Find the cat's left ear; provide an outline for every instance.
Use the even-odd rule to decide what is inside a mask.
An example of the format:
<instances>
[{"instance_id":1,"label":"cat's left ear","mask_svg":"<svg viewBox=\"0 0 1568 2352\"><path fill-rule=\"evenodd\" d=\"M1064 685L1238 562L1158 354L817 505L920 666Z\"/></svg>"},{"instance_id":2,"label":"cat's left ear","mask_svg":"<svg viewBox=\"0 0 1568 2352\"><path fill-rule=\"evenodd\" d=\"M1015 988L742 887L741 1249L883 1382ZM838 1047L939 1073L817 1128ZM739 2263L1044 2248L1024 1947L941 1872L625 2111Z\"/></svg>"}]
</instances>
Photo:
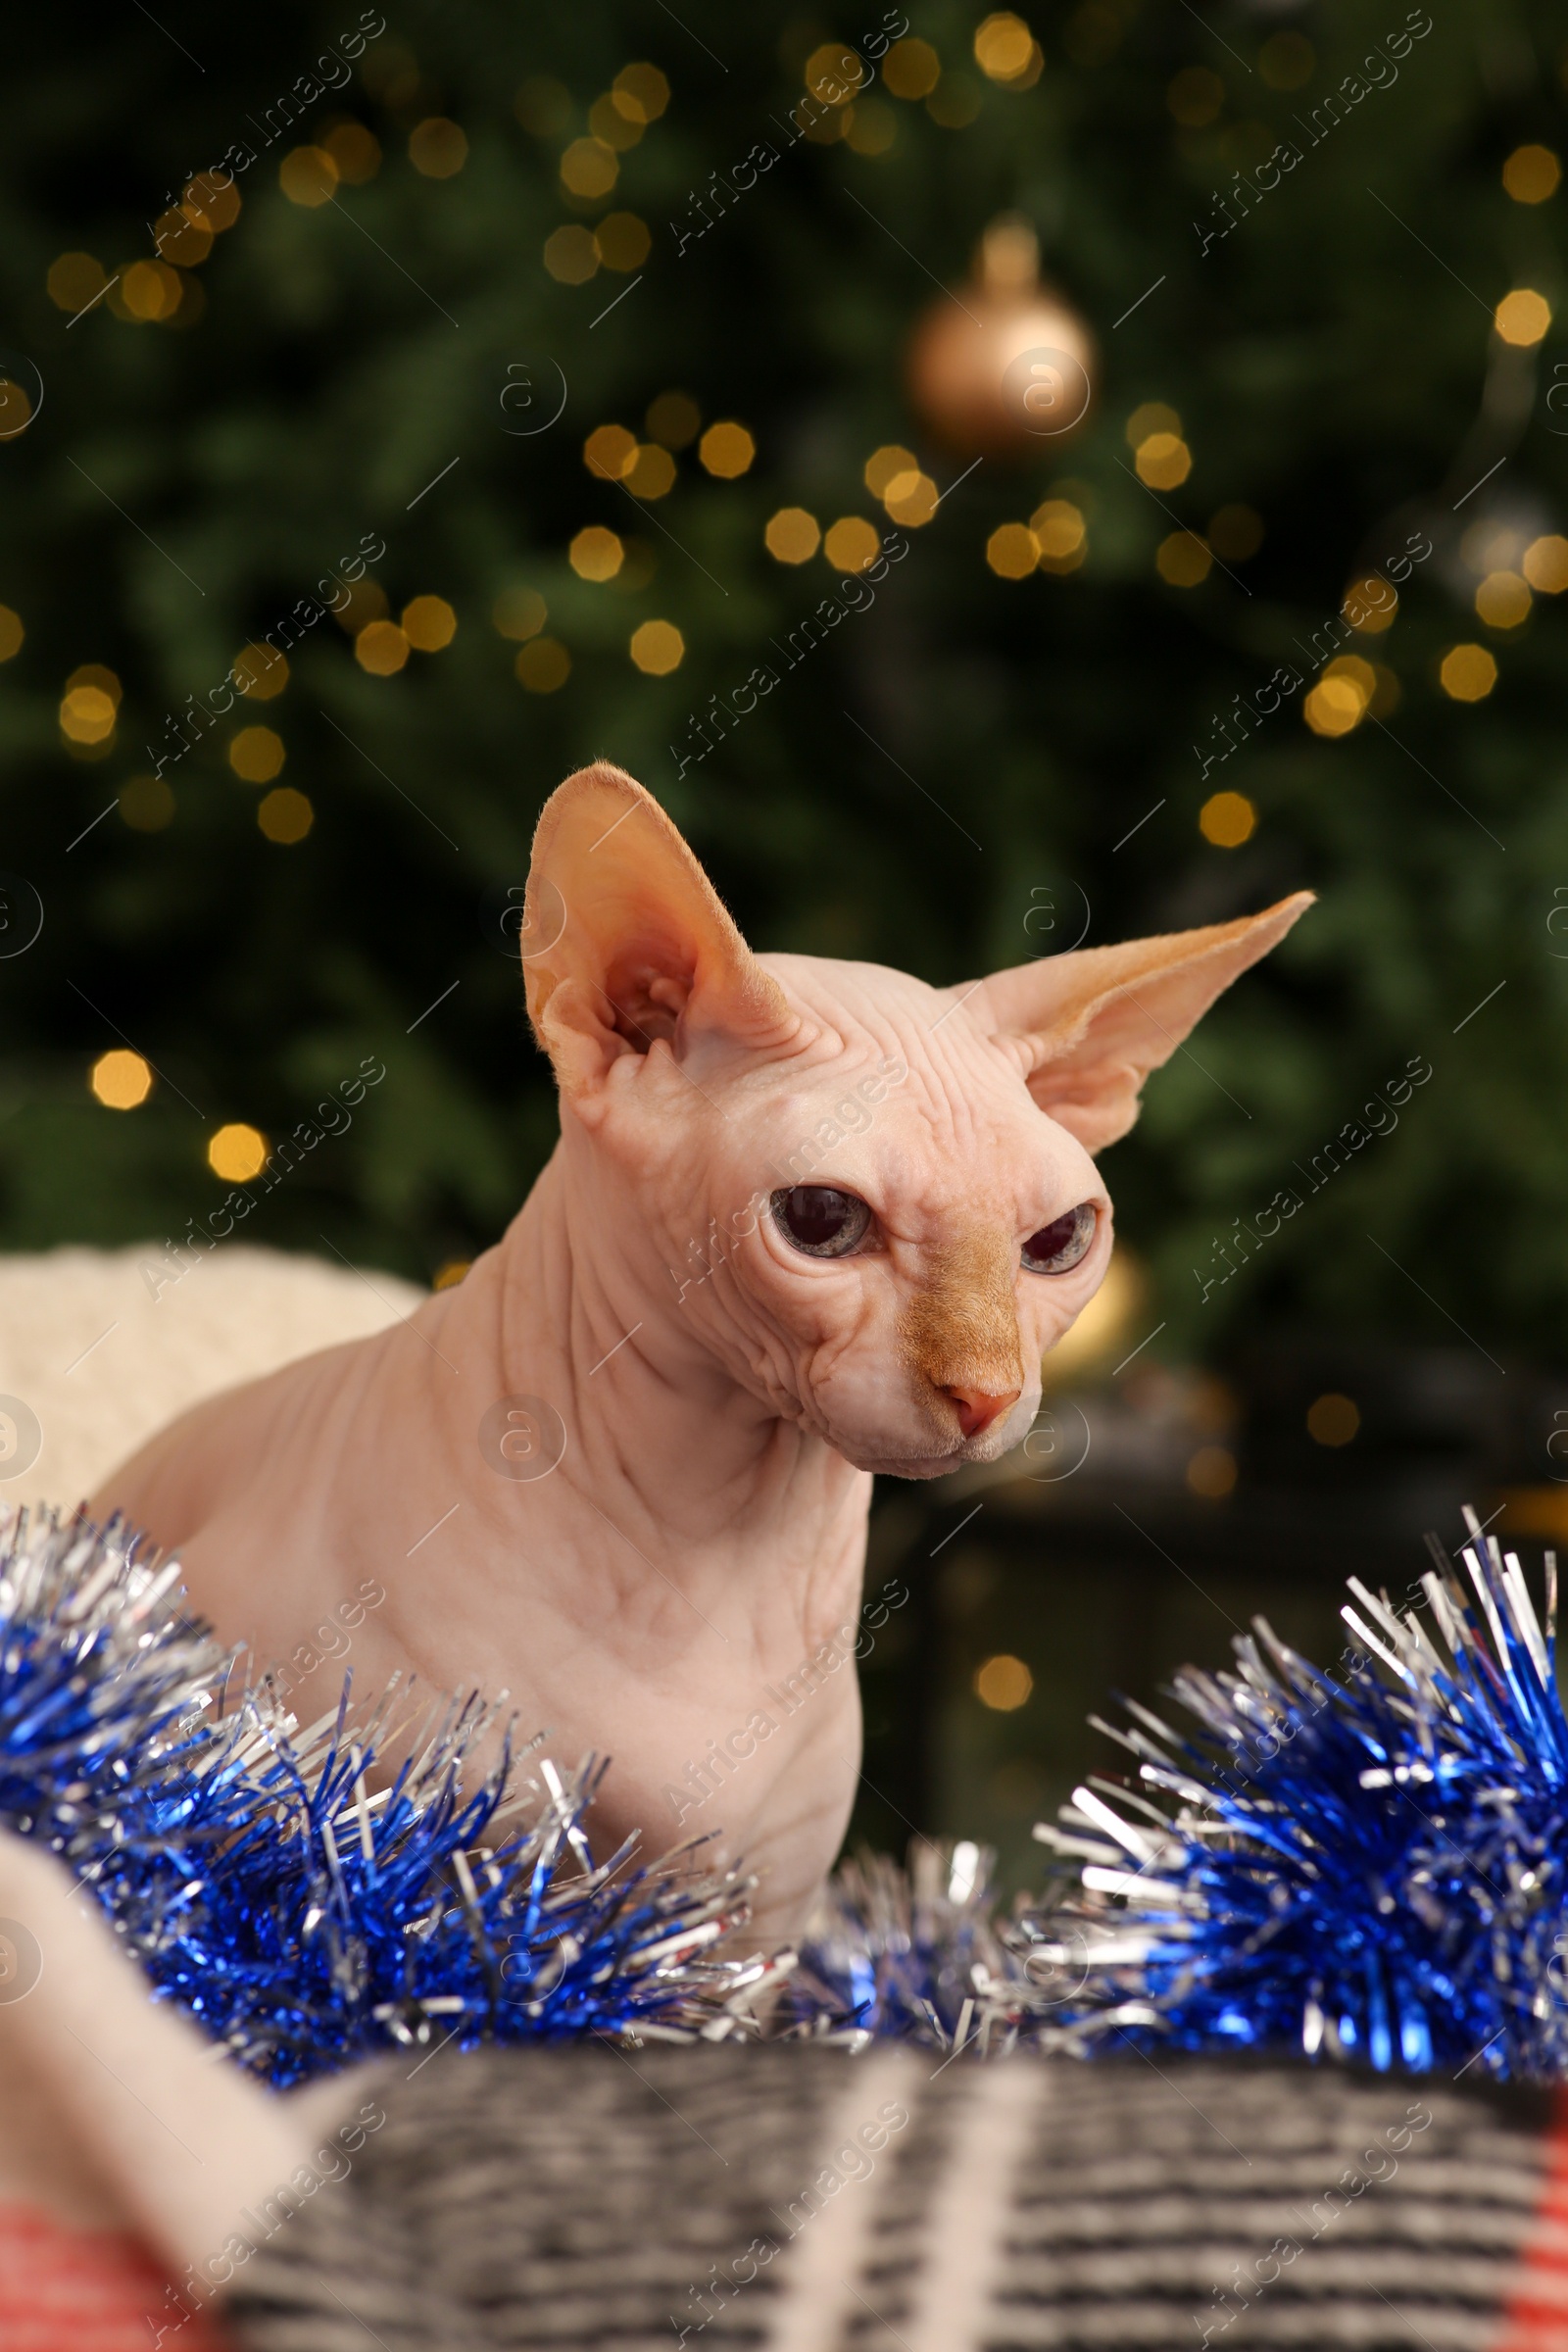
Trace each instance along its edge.
<instances>
[{"instance_id":1,"label":"cat's left ear","mask_svg":"<svg viewBox=\"0 0 1568 2352\"><path fill-rule=\"evenodd\" d=\"M1137 1118L1141 1087L1150 1071L1163 1064L1220 994L1282 939L1314 899L1303 890L1255 915L1213 926L1050 956L993 975L982 985L998 1040L1015 1042L1023 1058L1028 1088L1037 1104L1094 1152L1125 1135Z\"/></svg>"}]
</instances>

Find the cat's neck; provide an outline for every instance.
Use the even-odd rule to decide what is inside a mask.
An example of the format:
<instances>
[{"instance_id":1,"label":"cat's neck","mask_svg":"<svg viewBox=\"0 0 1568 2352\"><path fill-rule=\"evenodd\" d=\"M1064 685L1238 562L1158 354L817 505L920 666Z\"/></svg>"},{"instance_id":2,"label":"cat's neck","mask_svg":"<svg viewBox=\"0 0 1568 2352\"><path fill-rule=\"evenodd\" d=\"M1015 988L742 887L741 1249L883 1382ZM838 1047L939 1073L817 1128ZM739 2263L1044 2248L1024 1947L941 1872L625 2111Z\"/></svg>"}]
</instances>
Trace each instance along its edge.
<instances>
[{"instance_id":1,"label":"cat's neck","mask_svg":"<svg viewBox=\"0 0 1568 2352\"><path fill-rule=\"evenodd\" d=\"M558 1149L497 1250L479 1265L489 1348L503 1395L539 1398L561 1421L545 1439L565 1447L554 1478L612 1517L663 1568L666 1555L760 1542L764 1551L841 1554L846 1542L862 1541L871 1483L813 1432L787 1418L736 1378L712 1345L706 1318L683 1284L734 1280L720 1257L707 1274L669 1270L663 1251L594 1179L590 1144L568 1136Z\"/></svg>"}]
</instances>

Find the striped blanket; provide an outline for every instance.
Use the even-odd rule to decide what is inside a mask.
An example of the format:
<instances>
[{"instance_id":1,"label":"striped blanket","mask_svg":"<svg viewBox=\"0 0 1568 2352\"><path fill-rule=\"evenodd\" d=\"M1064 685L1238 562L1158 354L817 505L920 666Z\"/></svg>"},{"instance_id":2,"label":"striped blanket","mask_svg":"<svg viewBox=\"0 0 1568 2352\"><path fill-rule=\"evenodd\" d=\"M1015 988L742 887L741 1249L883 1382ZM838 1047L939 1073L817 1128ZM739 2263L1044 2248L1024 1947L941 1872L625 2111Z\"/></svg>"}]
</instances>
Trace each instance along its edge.
<instances>
[{"instance_id":1,"label":"striped blanket","mask_svg":"<svg viewBox=\"0 0 1568 2352\"><path fill-rule=\"evenodd\" d=\"M237 2273L224 2316L245 2352L649 2352L653 2346L759 2346L773 2352L1179 2352L1179 2347L1424 2347L1434 2352L1568 2352L1568 2118L1544 2091L1291 2066L1124 2056L1089 2066L1022 2057L982 2065L890 2045L858 2057L797 2046L618 2049L604 2045L455 2055L378 2071L374 2086L388 2118L345 2179L313 2200Z\"/></svg>"}]
</instances>

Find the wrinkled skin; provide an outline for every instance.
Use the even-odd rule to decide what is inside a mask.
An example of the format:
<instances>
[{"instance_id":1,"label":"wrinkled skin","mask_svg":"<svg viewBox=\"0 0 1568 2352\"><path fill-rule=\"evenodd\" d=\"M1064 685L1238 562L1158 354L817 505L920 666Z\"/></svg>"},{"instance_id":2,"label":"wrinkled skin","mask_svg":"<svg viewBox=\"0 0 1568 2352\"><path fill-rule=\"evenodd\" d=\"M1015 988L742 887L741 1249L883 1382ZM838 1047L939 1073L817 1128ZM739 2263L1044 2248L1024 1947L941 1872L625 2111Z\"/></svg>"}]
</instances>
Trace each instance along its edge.
<instances>
[{"instance_id":1,"label":"wrinkled skin","mask_svg":"<svg viewBox=\"0 0 1568 2352\"><path fill-rule=\"evenodd\" d=\"M530 1010L562 1083L562 1140L503 1241L404 1323L206 1402L160 1434L95 1496L178 1551L196 1606L262 1662L285 1658L366 1579L386 1591L355 1629L347 1660L361 1696L411 1671L425 1688L508 1691L524 1732L540 1727L567 1765L592 1747L614 1758L590 1826L600 1851L637 1829L647 1855L709 1828L760 1875L754 1938L776 1943L797 1933L847 1826L859 1767L861 1721L847 1639L858 1611L872 1471L925 1479L1001 1454L1025 1437L1040 1398L1039 1363L1102 1282L1111 1248L1110 1201L1090 1153L1132 1122L1139 1084L1220 989L1288 928L1305 901L1211 931L1049 959L966 988L936 990L891 969L788 956L752 957L662 811L617 771L597 767L567 781L541 819L525 956ZM863 1243L839 1259L803 1255L767 1206L772 1192L806 1177L858 1195L874 1213ZM1059 1275L1023 1267L1023 1242L1081 1202L1097 1212L1088 1252ZM292 1701L307 1721L331 1704L335 1664ZM708 1797L686 1775L717 1742ZM502 1398L539 1399L510 1427Z\"/></svg>"}]
</instances>

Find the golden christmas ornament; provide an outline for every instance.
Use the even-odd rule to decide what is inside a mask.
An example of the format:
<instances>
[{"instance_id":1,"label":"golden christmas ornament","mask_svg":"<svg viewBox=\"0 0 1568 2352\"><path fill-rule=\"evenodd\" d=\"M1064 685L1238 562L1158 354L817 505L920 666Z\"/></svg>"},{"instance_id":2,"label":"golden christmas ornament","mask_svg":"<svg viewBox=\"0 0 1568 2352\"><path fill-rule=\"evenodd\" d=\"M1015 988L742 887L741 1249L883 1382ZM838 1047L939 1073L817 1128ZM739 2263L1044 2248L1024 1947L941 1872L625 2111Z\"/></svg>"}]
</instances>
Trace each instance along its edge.
<instances>
[{"instance_id":1,"label":"golden christmas ornament","mask_svg":"<svg viewBox=\"0 0 1568 2352\"><path fill-rule=\"evenodd\" d=\"M993 220L981 241L973 278L958 293L938 299L922 316L911 338L906 367L909 399L926 423L958 455L1020 458L1057 446L1083 424L1092 404L1096 350L1087 326L1054 290L1039 280L1038 240L1031 223L1015 215Z\"/></svg>"}]
</instances>

